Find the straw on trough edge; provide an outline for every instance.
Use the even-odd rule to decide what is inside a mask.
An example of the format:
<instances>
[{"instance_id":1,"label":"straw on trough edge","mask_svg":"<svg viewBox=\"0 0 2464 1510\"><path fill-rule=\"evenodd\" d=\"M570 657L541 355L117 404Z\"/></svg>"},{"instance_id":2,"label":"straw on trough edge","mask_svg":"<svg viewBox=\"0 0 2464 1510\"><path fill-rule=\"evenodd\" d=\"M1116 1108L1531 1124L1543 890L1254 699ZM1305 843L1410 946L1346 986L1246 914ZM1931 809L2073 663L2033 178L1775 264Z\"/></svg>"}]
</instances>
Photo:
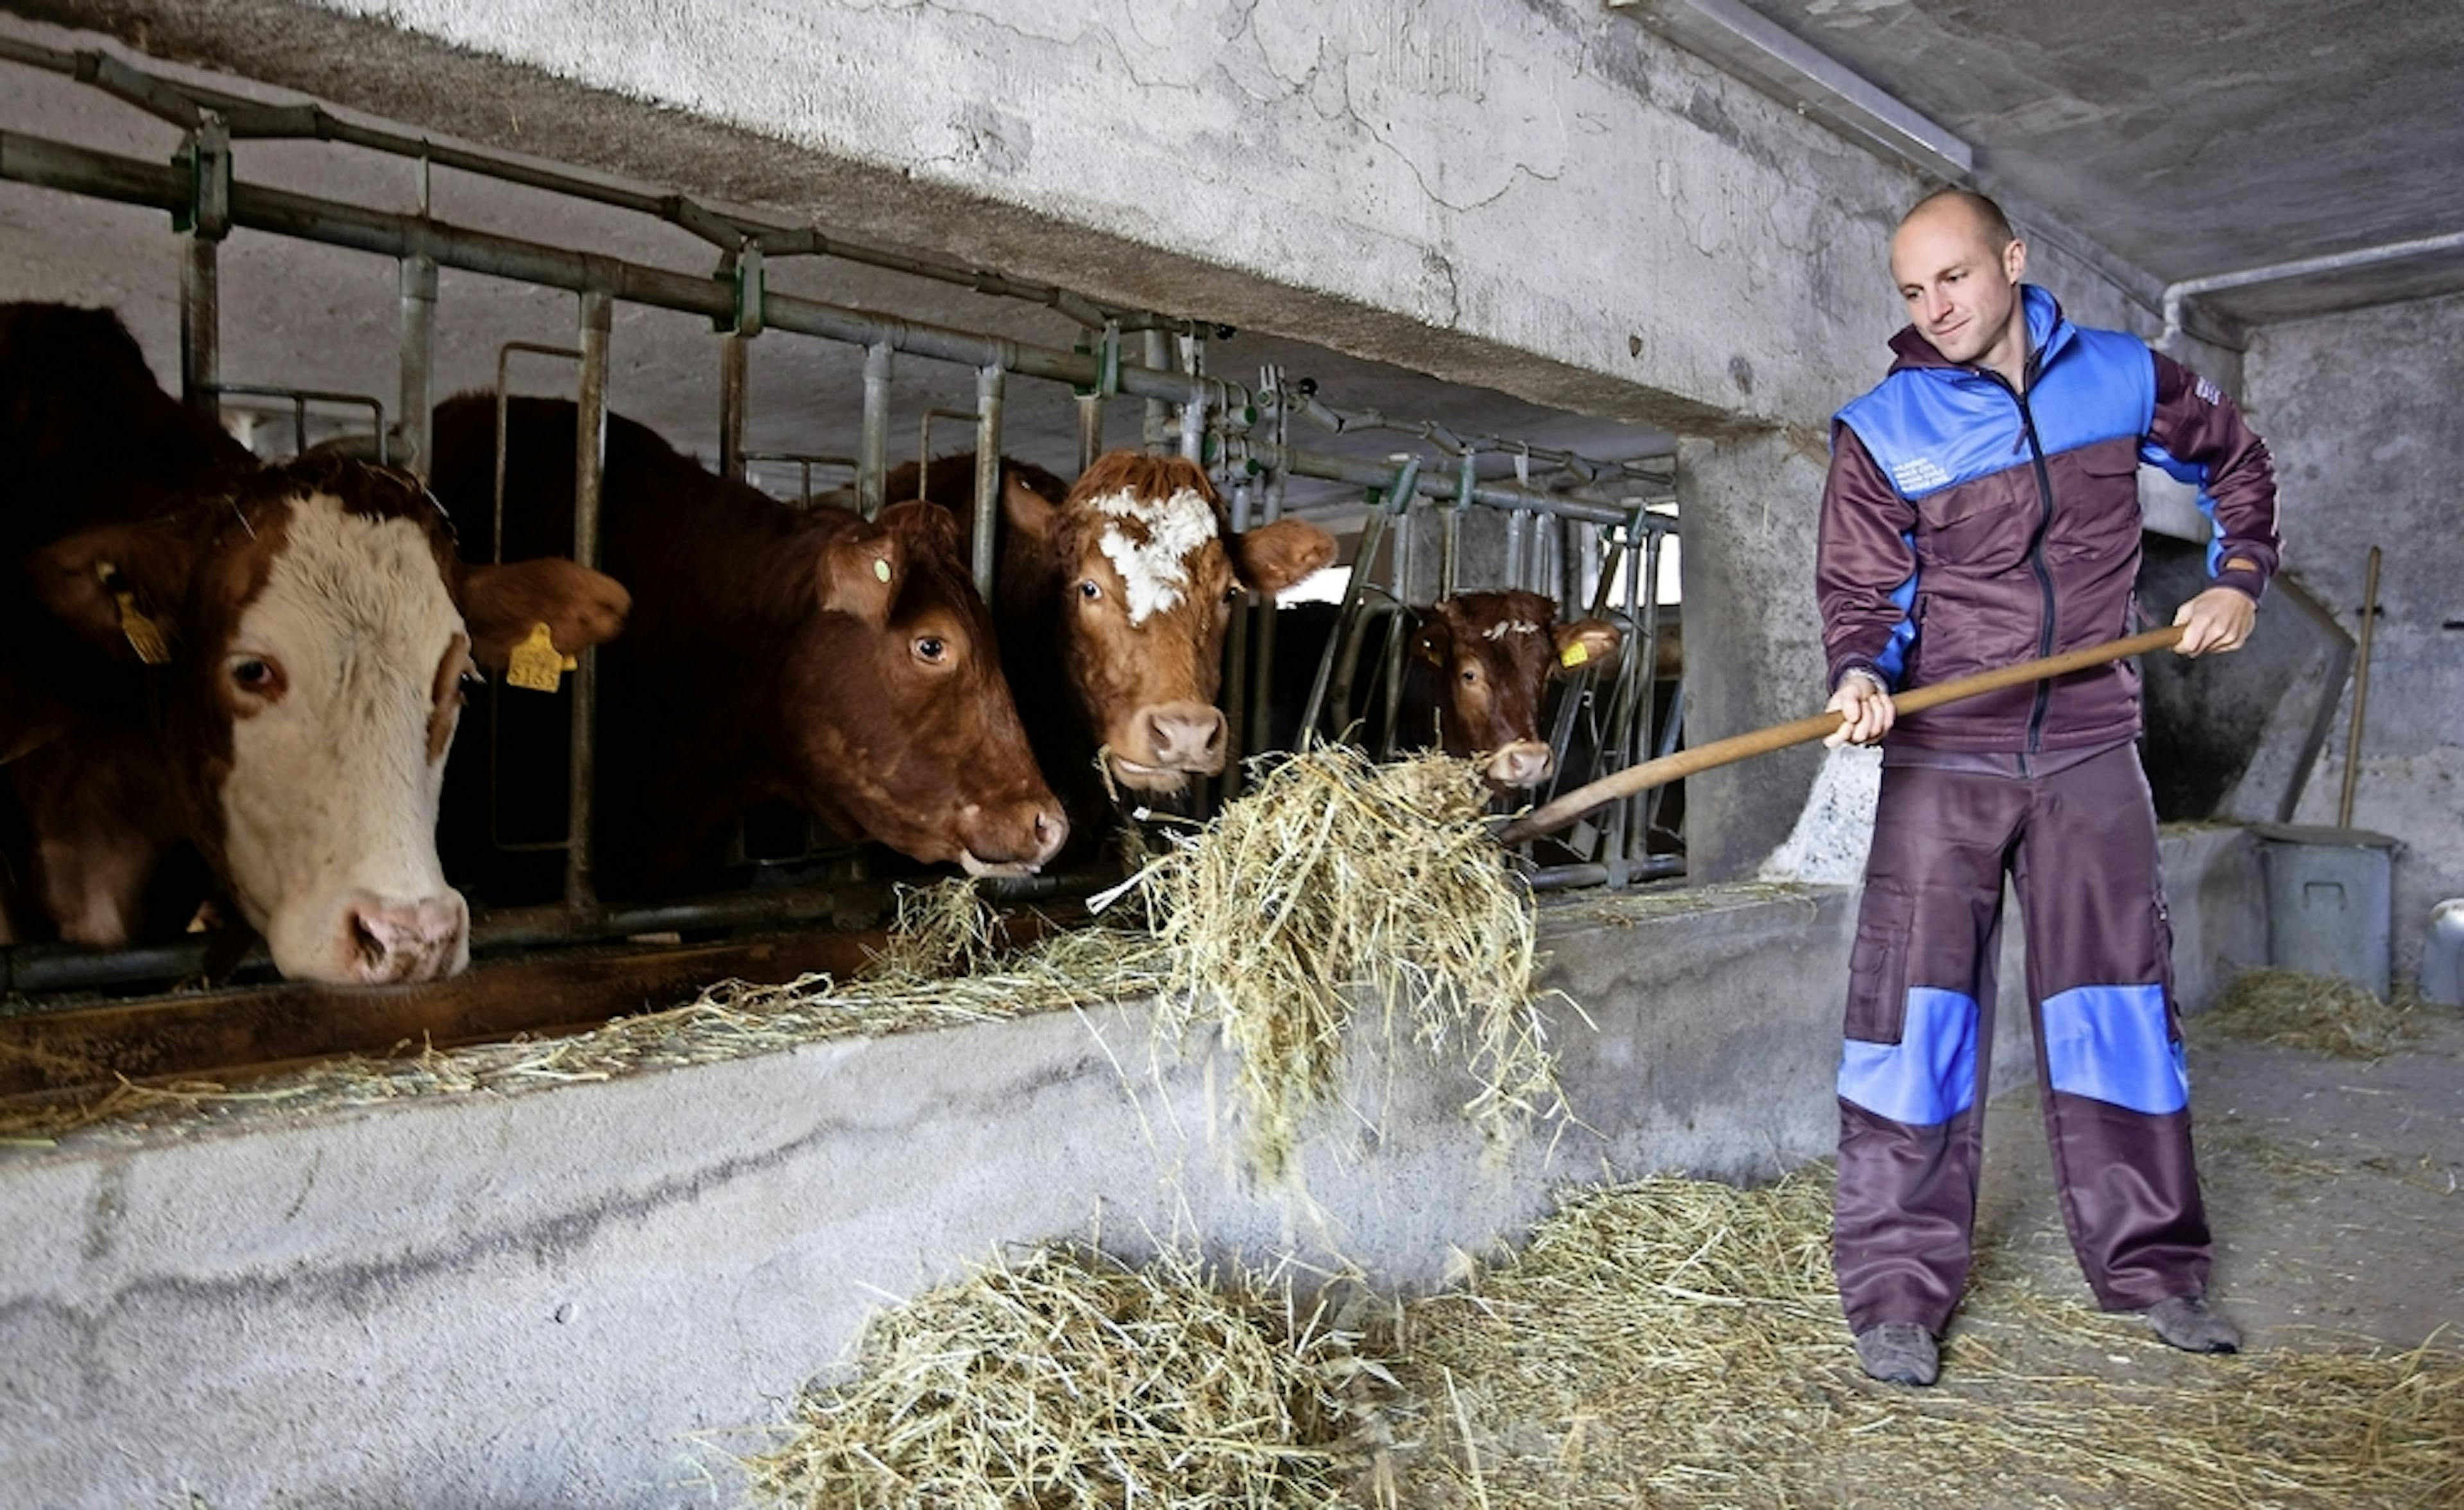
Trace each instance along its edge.
<instances>
[{"instance_id":1,"label":"straw on trough edge","mask_svg":"<svg viewBox=\"0 0 2464 1510\"><path fill-rule=\"evenodd\" d=\"M876 1313L863 1332L851 1379L803 1389L771 1450L743 1459L752 1504L764 1507L932 1507L935 1510L1061 1510L1149 1504L1181 1510L1334 1505L1390 1440L1392 1376L1360 1333L1338 1326L1322 1307L1300 1308L1289 1283L1232 1267L1211 1272L1191 1255L1172 1250L1135 1267L1082 1245L1045 1244L977 1266L963 1279Z\"/></svg>"},{"instance_id":2,"label":"straw on trough edge","mask_svg":"<svg viewBox=\"0 0 2464 1510\"><path fill-rule=\"evenodd\" d=\"M587 1034L375 1057L350 1057L234 1085L200 1081L159 1087L123 1083L82 1105L0 1110L0 1138L17 1146L42 1146L79 1129L143 1132L189 1130L252 1115L371 1105L418 1096L517 1091L660 1068L718 1061L835 1039L1013 1017L1154 995L1165 984L1165 961L1153 939L1110 928L1061 931L1016 956L993 960L990 930L979 931L981 973L958 975L921 974L935 957L946 957L957 933L958 898L927 896L910 908L904 926L935 933L924 942L905 941L893 927L887 966L861 979L841 982L820 973L780 985L719 981L685 1006L616 1019Z\"/></svg>"},{"instance_id":3,"label":"straw on trough edge","mask_svg":"<svg viewBox=\"0 0 2464 1510\"><path fill-rule=\"evenodd\" d=\"M1171 982L1155 1019L1158 1036L1177 1043L1199 1022L1212 1022L1238 1058L1237 1082L1252 1161L1269 1180L1287 1174L1306 1118L1339 1096L1347 1028L1362 992L1375 1000L1390 1047L1411 1039L1433 1056L1458 1056L1477 1083L1464 1112L1495 1141L1518 1136L1534 1119L1562 1113L1563 1102L1534 994L1536 956L1531 901L1483 821L1488 794L1472 763L1437 755L1380 765L1340 745L1313 750L1261 770L1250 792L1195 833L1181 835L1133 880L1170 961Z\"/></svg>"}]
</instances>

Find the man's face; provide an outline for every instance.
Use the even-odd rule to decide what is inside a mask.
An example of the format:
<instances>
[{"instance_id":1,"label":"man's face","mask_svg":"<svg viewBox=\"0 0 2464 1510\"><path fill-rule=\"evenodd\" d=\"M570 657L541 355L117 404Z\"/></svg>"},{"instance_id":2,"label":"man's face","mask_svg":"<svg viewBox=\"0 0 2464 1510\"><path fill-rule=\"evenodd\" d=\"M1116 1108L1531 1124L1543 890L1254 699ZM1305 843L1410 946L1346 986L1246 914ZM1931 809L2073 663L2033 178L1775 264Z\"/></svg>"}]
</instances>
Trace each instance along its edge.
<instances>
[{"instance_id":1,"label":"man's face","mask_svg":"<svg viewBox=\"0 0 2464 1510\"><path fill-rule=\"evenodd\" d=\"M1967 207L1952 201L1926 206L1903 224L1892 238L1891 272L1917 329L1945 358L1955 362L2002 366L2008 342L2022 342L2016 355L2024 356L2024 336L2014 318L2025 260L2025 244L2015 240L1997 251Z\"/></svg>"}]
</instances>

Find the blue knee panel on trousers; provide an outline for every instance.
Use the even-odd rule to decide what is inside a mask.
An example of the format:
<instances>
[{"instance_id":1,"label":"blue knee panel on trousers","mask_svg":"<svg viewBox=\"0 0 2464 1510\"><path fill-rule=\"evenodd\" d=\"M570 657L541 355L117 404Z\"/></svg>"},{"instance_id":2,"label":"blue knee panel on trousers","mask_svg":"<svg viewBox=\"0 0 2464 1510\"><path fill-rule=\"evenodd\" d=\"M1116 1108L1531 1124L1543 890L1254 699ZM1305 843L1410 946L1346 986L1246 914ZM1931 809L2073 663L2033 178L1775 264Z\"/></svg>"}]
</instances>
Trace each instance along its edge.
<instances>
[{"instance_id":1,"label":"blue knee panel on trousers","mask_svg":"<svg viewBox=\"0 0 2464 1510\"><path fill-rule=\"evenodd\" d=\"M2182 1111L2188 1101L2187 1070L2179 1045L2171 1040L2161 984L2120 986L2083 986L2060 993L2042 1002L2044 1042L2050 1083L2055 1090L2095 1099L2152 1116Z\"/></svg>"},{"instance_id":2,"label":"blue knee panel on trousers","mask_svg":"<svg viewBox=\"0 0 2464 1510\"><path fill-rule=\"evenodd\" d=\"M1952 991L1920 987L1907 990L1901 1041L1892 1044L1847 1039L1838 1074L1837 1095L1881 1117L1911 1126L1945 1124L1974 1102L1978 1006L1973 997Z\"/></svg>"}]
</instances>

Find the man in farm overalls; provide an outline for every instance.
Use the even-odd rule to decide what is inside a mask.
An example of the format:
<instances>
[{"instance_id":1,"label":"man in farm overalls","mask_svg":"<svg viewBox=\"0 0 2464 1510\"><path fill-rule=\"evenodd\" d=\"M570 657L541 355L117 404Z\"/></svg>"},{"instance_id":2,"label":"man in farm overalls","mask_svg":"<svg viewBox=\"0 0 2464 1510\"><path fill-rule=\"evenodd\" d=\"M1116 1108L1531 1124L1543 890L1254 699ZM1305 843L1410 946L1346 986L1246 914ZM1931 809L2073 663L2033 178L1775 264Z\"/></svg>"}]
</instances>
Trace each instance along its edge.
<instances>
[{"instance_id":1,"label":"man in farm overalls","mask_svg":"<svg viewBox=\"0 0 2464 1510\"><path fill-rule=\"evenodd\" d=\"M1969 1275L2006 869L2019 896L2043 1105L2067 1233L2102 1307L2144 1312L2166 1343L2193 1351L2233 1351L2239 1335L2204 1299L2211 1248L2195 1171L2151 797L2137 757L2139 674L2127 660L1895 719L1888 694L2130 634L2142 527L2135 473L2144 459L2194 485L2212 526L2209 587L2179 610L2184 655L2230 651L2243 645L2278 556L2273 468L2266 449L2220 389L2128 335L2073 326L2049 293L2021 283L2027 251L1991 200L1952 188L1920 202L1893 235L1891 272L1913 322L1895 337L1889 375L1837 415L1817 550L1817 587L1839 742L1884 742L1883 775L1854 950L1840 1075L1835 1263L1859 1362L1873 1377L1920 1386L1937 1378L1938 1342Z\"/></svg>"}]
</instances>

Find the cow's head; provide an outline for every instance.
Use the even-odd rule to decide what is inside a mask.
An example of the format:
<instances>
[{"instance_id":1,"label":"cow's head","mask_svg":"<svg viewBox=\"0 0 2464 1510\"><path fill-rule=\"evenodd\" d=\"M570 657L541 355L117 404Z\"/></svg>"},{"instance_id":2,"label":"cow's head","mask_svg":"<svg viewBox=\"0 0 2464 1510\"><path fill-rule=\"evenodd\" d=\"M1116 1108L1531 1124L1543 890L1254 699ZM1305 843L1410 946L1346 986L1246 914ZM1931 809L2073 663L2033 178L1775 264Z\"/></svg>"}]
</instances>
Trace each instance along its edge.
<instances>
[{"instance_id":1,"label":"cow's head","mask_svg":"<svg viewBox=\"0 0 2464 1510\"><path fill-rule=\"evenodd\" d=\"M1466 593L1445 600L1424 611L1413 637L1413 654L1440 675L1442 689L1437 700L1441 746L1451 755L1481 758L1487 780L1500 789L1529 787L1549 778L1552 754L1539 724L1548 678L1571 667L1613 662L1622 643L1618 628L1597 619L1556 624L1554 602L1536 593L1517 591Z\"/></svg>"},{"instance_id":2,"label":"cow's head","mask_svg":"<svg viewBox=\"0 0 2464 1510\"><path fill-rule=\"evenodd\" d=\"M1337 545L1324 530L1302 520L1284 520L1234 536L1220 499L1201 469L1185 459L1121 449L1098 458L1057 506L1022 486L1003 491L1005 515L1043 555L1043 573L1059 594L1058 648L1074 696L1120 785L1155 794L1180 791L1192 774L1218 774L1229 755L1226 723L1216 706L1230 601L1240 589L1274 595L1332 561Z\"/></svg>"},{"instance_id":3,"label":"cow's head","mask_svg":"<svg viewBox=\"0 0 2464 1510\"><path fill-rule=\"evenodd\" d=\"M892 505L872 524L824 509L808 528L816 549L805 583L808 610L788 645L781 691L798 800L843 831L874 839L921 861L956 863L974 875L1030 873L1051 859L1067 838L1068 823L1031 752L1001 669L990 617L958 550L957 525L946 510L920 500Z\"/></svg>"},{"instance_id":4,"label":"cow's head","mask_svg":"<svg viewBox=\"0 0 2464 1510\"><path fill-rule=\"evenodd\" d=\"M255 474L235 492L149 522L87 528L33 553L27 574L43 607L121 660L154 660L159 732L191 838L286 976L355 984L436 978L468 963L467 906L442 879L434 840L442 771L469 685L543 624L555 650L568 654L614 636L630 605L621 585L565 560L464 567L443 512L408 475L335 458L313 458Z\"/></svg>"}]
</instances>

